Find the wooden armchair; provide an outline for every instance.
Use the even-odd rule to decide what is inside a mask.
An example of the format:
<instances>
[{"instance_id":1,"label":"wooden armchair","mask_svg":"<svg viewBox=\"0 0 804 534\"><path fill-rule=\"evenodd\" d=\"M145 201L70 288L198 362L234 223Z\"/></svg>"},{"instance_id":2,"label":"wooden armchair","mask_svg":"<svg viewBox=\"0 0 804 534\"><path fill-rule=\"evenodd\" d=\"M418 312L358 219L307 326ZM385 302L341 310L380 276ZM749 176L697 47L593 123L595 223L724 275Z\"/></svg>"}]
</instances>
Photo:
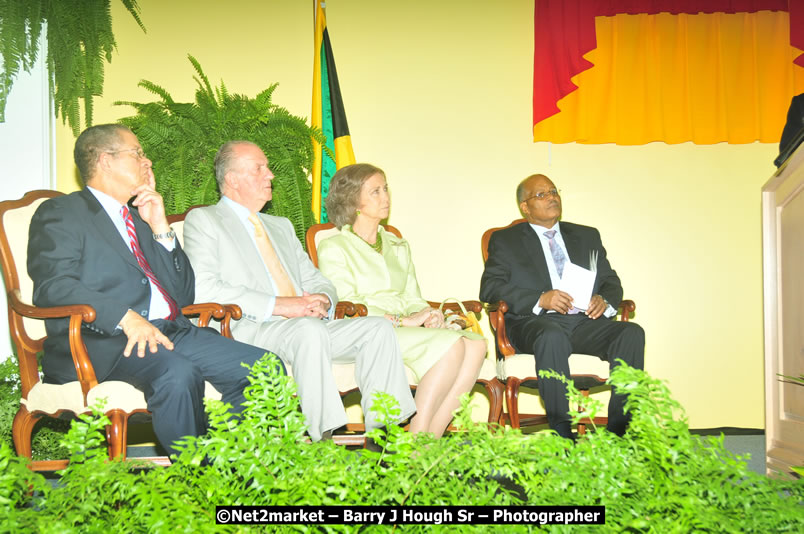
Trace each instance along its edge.
<instances>
[{"instance_id":1,"label":"wooden armchair","mask_svg":"<svg viewBox=\"0 0 804 534\"><path fill-rule=\"evenodd\" d=\"M488 419L488 423L496 423L500 420L502 409L502 395L503 387L496 376L494 366L490 359L485 359L477 383L481 384L487 391L490 405ZM321 240L336 234L340 231L331 223L315 224L308 229L306 235L306 241L308 253L314 265L318 266L317 246ZM480 313L483 308L479 301L463 301L462 303L468 312ZM401 233L396 227L389 225L383 225L386 230L401 238ZM457 313L461 313L460 306L456 303L448 303L444 306ZM415 389L417 382L414 375L408 370L408 378L411 388ZM440 307L439 302L427 301L432 307Z\"/></svg>"},{"instance_id":2,"label":"wooden armchair","mask_svg":"<svg viewBox=\"0 0 804 534\"><path fill-rule=\"evenodd\" d=\"M543 414L523 414L519 412L518 397L520 386L535 387L538 378L535 374L535 360L533 354L518 354L508 338L505 323L505 313L509 310L507 305L503 300L487 305L489 320L496 341L497 363L497 375L500 381L505 384L506 413L502 414L500 421L503 425L507 420L515 429L525 425L534 425L547 424L547 417ZM582 354L572 354L569 360L571 376L575 386L584 396L588 396L591 388L605 385L608 378L609 364L594 356ZM516 219L506 226L488 229L482 236L481 244L484 263L488 258L488 248L491 237L494 232L522 223L526 219ZM618 315L621 321L629 321L629 316L635 312L635 303L631 300L623 300L619 306ZM604 425L607 423L607 417L596 417L594 421L582 420L578 426L578 434L584 434L586 424Z\"/></svg>"},{"instance_id":3,"label":"wooden armchair","mask_svg":"<svg viewBox=\"0 0 804 534\"><path fill-rule=\"evenodd\" d=\"M89 412L89 408L100 398L106 398L106 414L112 423L107 427L108 455L113 458L122 455L125 459L128 416L137 413L148 413L143 393L126 382L118 381L98 382L81 335L82 324L95 321L96 311L88 305L73 305L43 308L32 305L33 282L28 275L26 266L29 224L32 217L39 205L46 200L64 194L57 191L39 190L27 193L22 199L0 202L0 257L7 296L9 321L12 340L17 350L21 388L21 405L14 419L12 430L14 444L17 454L31 458L31 434L37 420L42 417L67 417ZM46 336L44 318L70 318L69 339L78 380L64 384L45 384L40 378L37 356L42 350ZM212 318L221 321L223 334L229 333L228 320L240 317L240 307L208 303L188 306L181 310L185 315L198 317L199 325L206 326ZM207 382L205 393L207 397L221 399L220 394Z\"/></svg>"}]
</instances>

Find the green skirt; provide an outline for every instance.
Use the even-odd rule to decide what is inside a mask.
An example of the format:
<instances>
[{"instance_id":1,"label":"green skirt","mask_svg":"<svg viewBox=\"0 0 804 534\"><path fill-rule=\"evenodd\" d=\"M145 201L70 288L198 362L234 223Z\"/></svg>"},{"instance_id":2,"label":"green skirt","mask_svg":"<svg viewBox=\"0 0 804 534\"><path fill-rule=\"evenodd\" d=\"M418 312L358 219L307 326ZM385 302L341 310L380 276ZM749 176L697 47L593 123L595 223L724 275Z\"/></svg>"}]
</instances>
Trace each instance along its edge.
<instances>
[{"instance_id":1,"label":"green skirt","mask_svg":"<svg viewBox=\"0 0 804 534\"><path fill-rule=\"evenodd\" d=\"M424 375L447 351L450 347L462 337L473 339L486 339L485 337L469 330L459 331L441 328L407 327L399 327L395 329L405 365L411 369L416 376L417 380L421 380Z\"/></svg>"}]
</instances>

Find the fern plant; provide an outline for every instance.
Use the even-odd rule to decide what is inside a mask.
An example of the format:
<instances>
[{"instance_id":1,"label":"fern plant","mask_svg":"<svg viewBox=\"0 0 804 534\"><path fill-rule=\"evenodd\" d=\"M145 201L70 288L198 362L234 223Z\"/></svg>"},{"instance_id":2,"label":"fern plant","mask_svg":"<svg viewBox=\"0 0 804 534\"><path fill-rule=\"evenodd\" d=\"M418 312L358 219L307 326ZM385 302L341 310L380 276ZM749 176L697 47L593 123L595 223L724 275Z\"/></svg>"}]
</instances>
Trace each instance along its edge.
<instances>
[{"instance_id":1,"label":"fern plant","mask_svg":"<svg viewBox=\"0 0 804 534\"><path fill-rule=\"evenodd\" d=\"M630 396L626 407L634 416L624 439L601 429L588 433L575 445L551 432L524 435L517 429L492 430L483 424L472 424L467 395L455 420L459 431L439 439L424 433L413 436L390 424L388 432L371 431L384 452L351 451L328 442L308 443L304 438L304 417L299 413L293 380L277 371L276 355L269 355L253 365L246 409L238 419L227 412L221 401L208 401L210 429L206 436L183 439L180 455L170 467L141 470L134 464L106 460L102 442L105 419L100 412L75 422L65 441L71 460L58 485L52 488L0 443L0 532L220 532L313 531L429 532L440 527L423 524L362 526L356 525L234 525L216 524L215 505L359 505L374 506L593 505L606 507L605 524L594 529L603 532L801 532L804 528L804 481L772 479L750 472L744 461L725 450L722 439L702 439L689 433L680 405L672 399L665 384L636 369L620 365L611 373L611 382ZM380 420L390 423L399 413L394 401L385 395L375 402ZM491 531L489 525L448 525L440 528L447 532ZM566 525L545 525L537 528L551 532L569 532L580 528ZM502 526L505 532L531 532L536 524ZM604 409L598 400L586 400L585 413ZM568 384L571 405L582 396Z\"/></svg>"},{"instance_id":2,"label":"fern plant","mask_svg":"<svg viewBox=\"0 0 804 534\"><path fill-rule=\"evenodd\" d=\"M138 114L120 120L134 131L153 164L157 189L163 196L168 214L181 213L194 205L216 203L220 197L214 172L213 162L216 151L224 143L231 140L246 140L256 143L266 154L275 177L273 181L273 198L264 212L289 218L294 226L299 239L303 243L305 230L314 222L311 207L311 187L307 178L313 157L312 138L323 142L323 134L307 126L305 121L272 102L272 96L278 84L273 84L253 98L231 93L223 82L214 88L194 56L188 56L196 74L194 78L198 86L193 103L176 102L167 90L154 82L144 80L138 85L160 98L155 102L116 102L116 105L131 105Z\"/></svg>"},{"instance_id":3,"label":"fern plant","mask_svg":"<svg viewBox=\"0 0 804 534\"><path fill-rule=\"evenodd\" d=\"M9 358L0 362L0 443L13 447L12 432L12 424L15 416L20 407L21 391L18 362L16 356L12 354ZM67 450L60 443L63 435L69 427L69 421L60 419L45 418L37 423L32 435L32 452L34 460L50 460L64 458Z\"/></svg>"},{"instance_id":4,"label":"fern plant","mask_svg":"<svg viewBox=\"0 0 804 534\"><path fill-rule=\"evenodd\" d=\"M781 380L784 382L800 385L798 386L804 386L804 373L798 376L794 376L778 374L778 375L785 380ZM804 477L804 465L799 466L792 466L792 470L801 477Z\"/></svg>"},{"instance_id":5,"label":"fern plant","mask_svg":"<svg viewBox=\"0 0 804 534\"><path fill-rule=\"evenodd\" d=\"M93 116L93 97L102 95L105 62L109 62L116 44L112 30L110 0L0 0L0 50L3 66L0 75L0 123L4 120L5 105L14 80L20 69L30 72L39 52L39 40L46 23L47 55L50 93L53 97L56 115L69 124L76 137L81 129L79 101L83 101L85 124L90 127ZM121 0L138 25L145 31L136 0Z\"/></svg>"}]
</instances>

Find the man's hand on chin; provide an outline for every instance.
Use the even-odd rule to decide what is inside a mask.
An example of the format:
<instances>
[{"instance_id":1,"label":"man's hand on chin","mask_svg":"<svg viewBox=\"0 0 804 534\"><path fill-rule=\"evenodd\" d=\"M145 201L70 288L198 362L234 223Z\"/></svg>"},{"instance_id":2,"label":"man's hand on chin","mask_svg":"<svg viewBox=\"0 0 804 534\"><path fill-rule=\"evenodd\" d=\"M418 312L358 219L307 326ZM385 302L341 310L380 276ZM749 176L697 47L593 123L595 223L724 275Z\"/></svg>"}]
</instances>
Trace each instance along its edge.
<instances>
[{"instance_id":1,"label":"man's hand on chin","mask_svg":"<svg viewBox=\"0 0 804 534\"><path fill-rule=\"evenodd\" d=\"M135 197L132 203L133 206L137 207L141 218L150 226L154 234L160 234L167 233L170 229L165 212L163 197L155 189L153 185L153 181L149 181L131 190L131 195Z\"/></svg>"}]
</instances>

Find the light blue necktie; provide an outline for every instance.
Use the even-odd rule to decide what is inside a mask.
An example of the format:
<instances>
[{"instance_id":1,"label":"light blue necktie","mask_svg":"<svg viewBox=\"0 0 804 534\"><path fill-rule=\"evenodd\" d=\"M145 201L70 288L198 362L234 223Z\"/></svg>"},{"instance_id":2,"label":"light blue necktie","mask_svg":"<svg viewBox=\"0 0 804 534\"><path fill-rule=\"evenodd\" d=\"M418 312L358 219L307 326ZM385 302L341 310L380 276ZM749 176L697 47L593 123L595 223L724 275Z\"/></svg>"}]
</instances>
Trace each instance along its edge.
<instances>
[{"instance_id":1,"label":"light blue necktie","mask_svg":"<svg viewBox=\"0 0 804 534\"><path fill-rule=\"evenodd\" d=\"M549 240L549 246L556 268L558 274L560 278L562 277L564 266L567 260L566 256L559 244L555 241L554 237L557 232L554 230L550 230L543 233ZM568 310L568 314L574 315L580 313L581 310L573 306Z\"/></svg>"},{"instance_id":2,"label":"light blue necktie","mask_svg":"<svg viewBox=\"0 0 804 534\"><path fill-rule=\"evenodd\" d=\"M560 245L554 239L556 232L555 230L550 230L543 233L549 239L549 246L556 268L559 277L562 277L564 266L567 259Z\"/></svg>"}]
</instances>

